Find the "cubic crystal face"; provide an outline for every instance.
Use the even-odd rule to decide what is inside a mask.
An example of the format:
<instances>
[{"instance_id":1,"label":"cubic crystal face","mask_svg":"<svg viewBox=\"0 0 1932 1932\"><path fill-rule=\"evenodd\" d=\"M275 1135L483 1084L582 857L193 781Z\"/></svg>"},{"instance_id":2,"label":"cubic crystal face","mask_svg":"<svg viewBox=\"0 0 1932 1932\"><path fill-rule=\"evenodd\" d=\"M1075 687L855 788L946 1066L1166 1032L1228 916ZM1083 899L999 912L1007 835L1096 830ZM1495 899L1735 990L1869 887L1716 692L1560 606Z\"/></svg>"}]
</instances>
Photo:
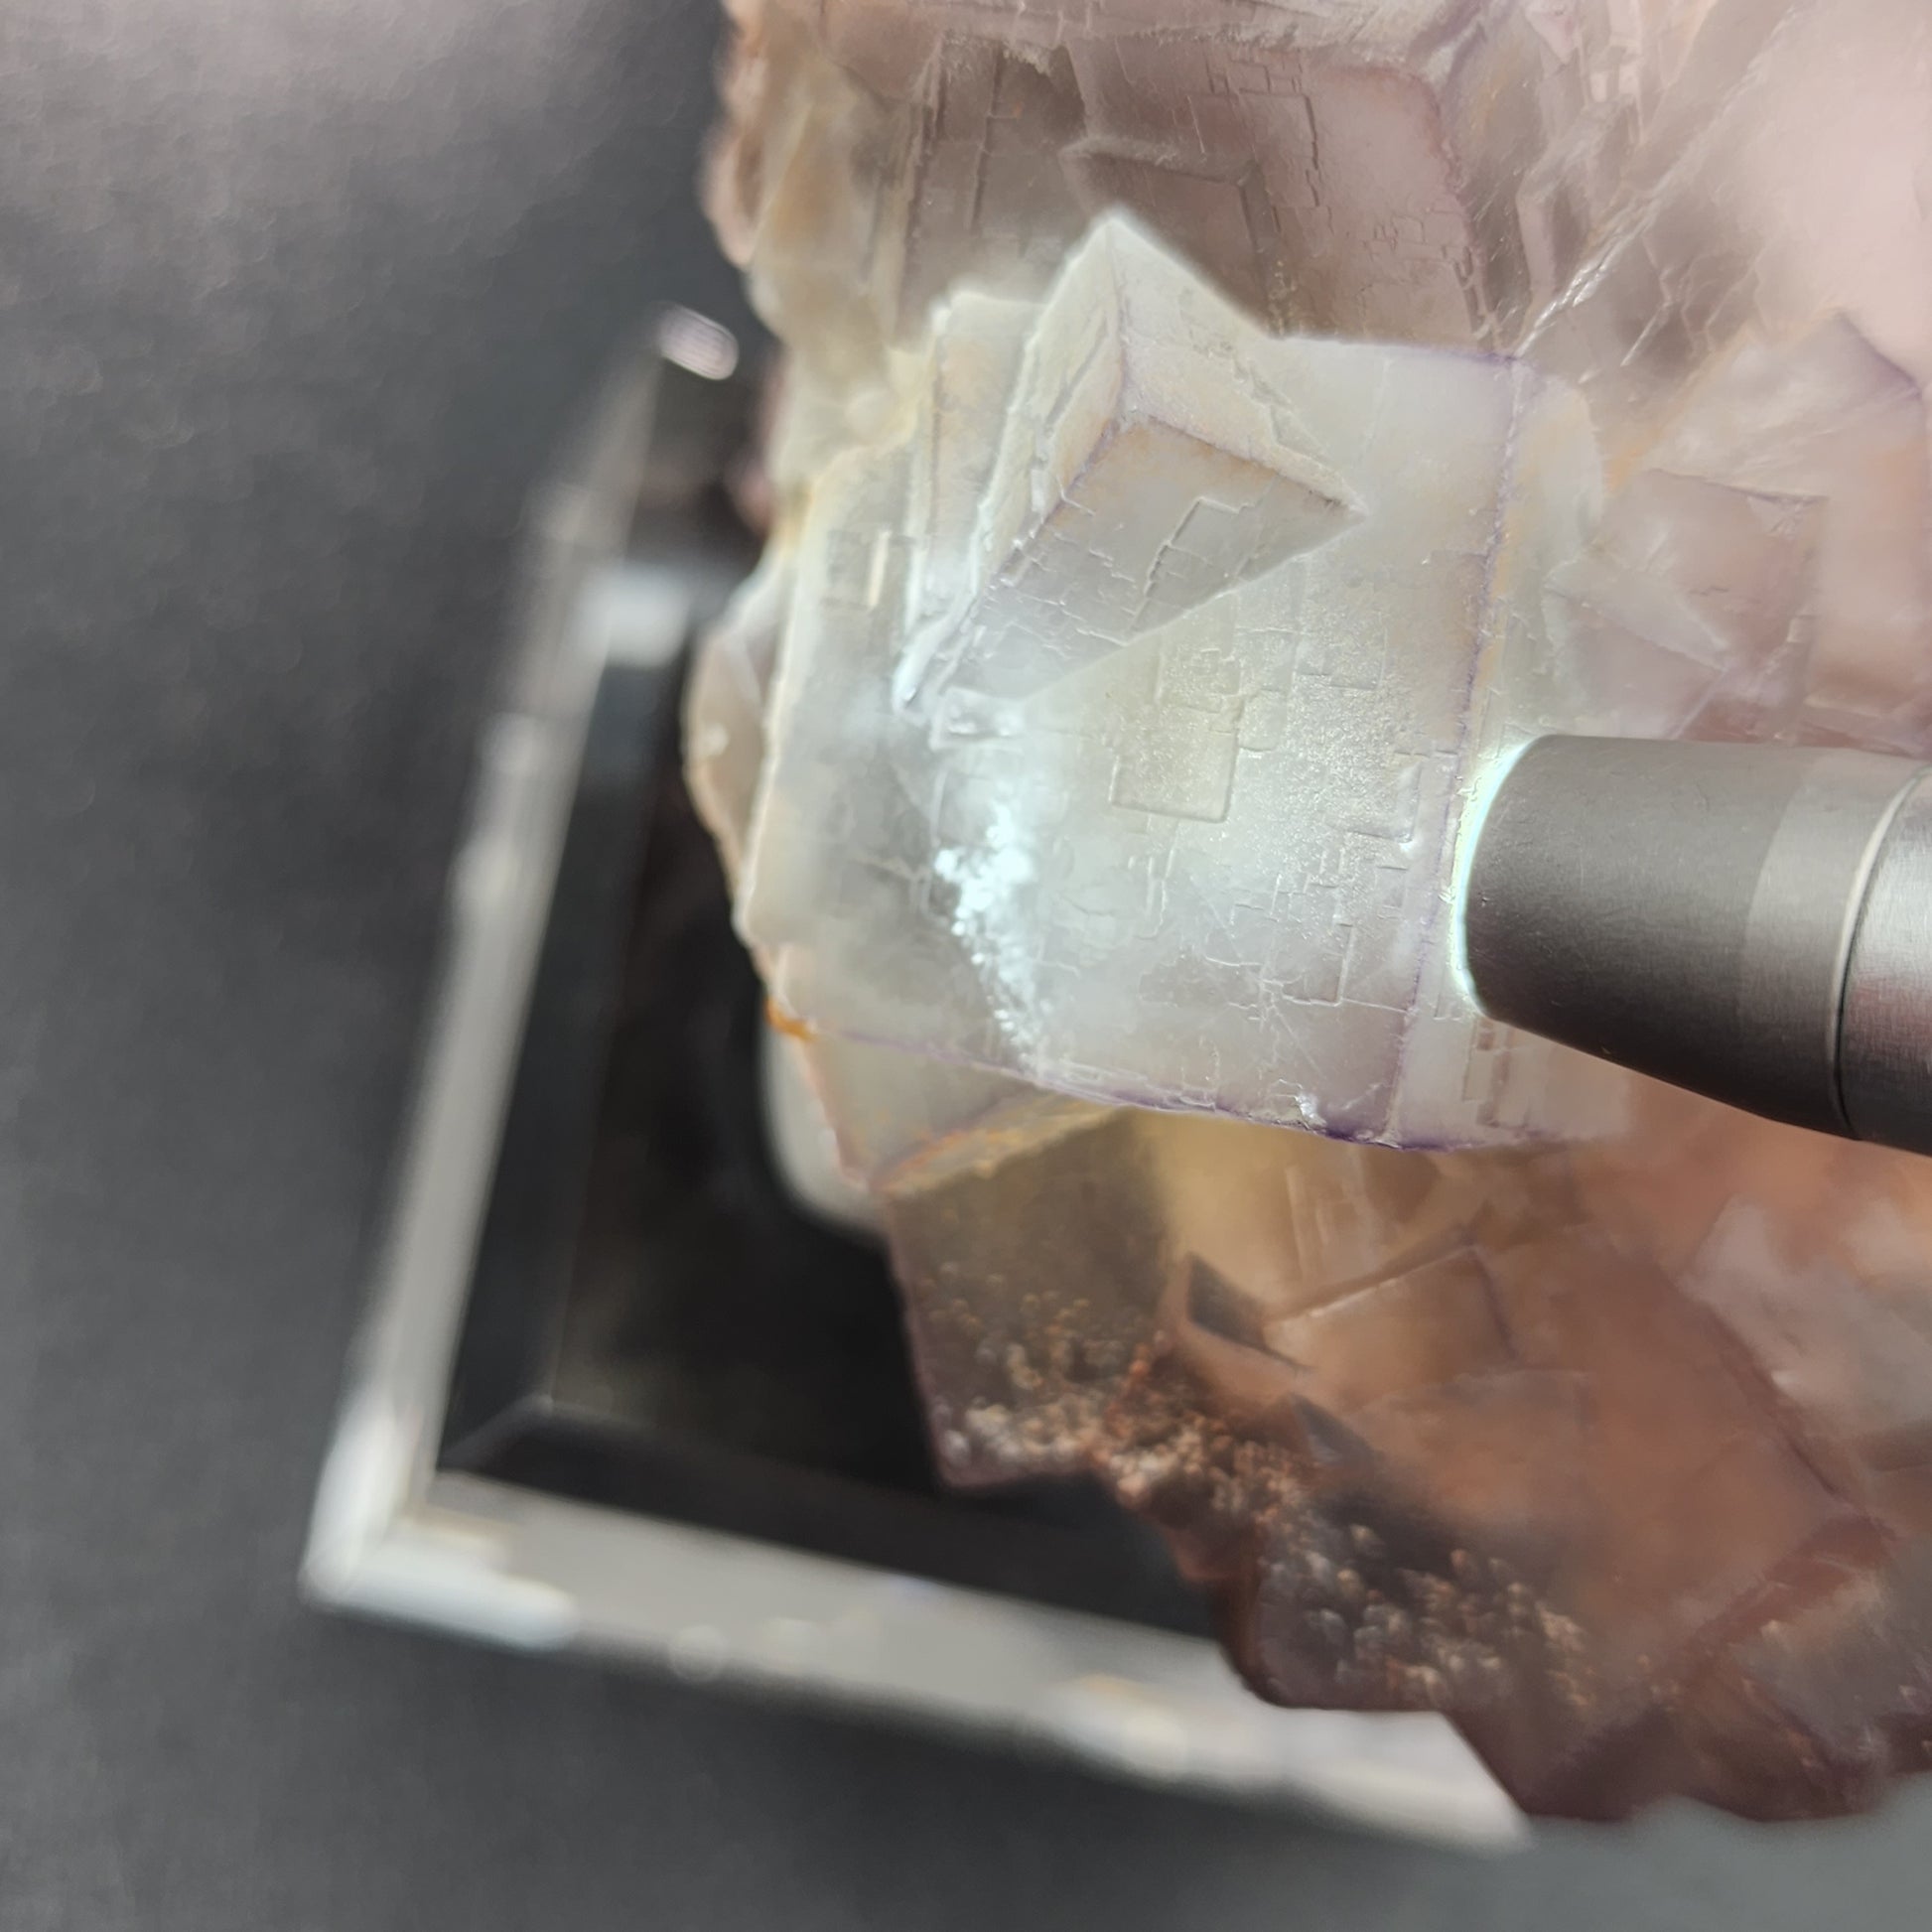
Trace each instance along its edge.
<instances>
[{"instance_id":1,"label":"cubic crystal face","mask_svg":"<svg viewBox=\"0 0 1932 1932\"><path fill-rule=\"evenodd\" d=\"M1599 484L1594 441L1579 397L1517 362L1456 352L1271 336L1123 219L1099 222L1038 307L961 298L940 315L911 435L847 456L814 488L802 530L763 810L753 821L740 914L779 1002L808 1025L1003 1070L1074 1093L1319 1128L1342 1138L1453 1143L1606 1124L1621 1096L1614 1077L1574 1055L1484 1026L1461 988L1448 906L1464 809L1499 753L1556 724L1576 726L1579 680L1545 635L1541 583L1593 523ZM985 395L955 395L959 367L975 370Z\"/></svg>"},{"instance_id":2,"label":"cubic crystal face","mask_svg":"<svg viewBox=\"0 0 1932 1932\"><path fill-rule=\"evenodd\" d=\"M1088 1470L1156 1524L1219 1604L1228 1652L1258 1693L1287 1703L1446 1712L1525 1806L1601 1817L1682 1793L1768 1818L1856 1809L1932 1756L1932 1170L1620 1078L1473 1020L1439 919L1473 806L1510 747L1546 728L1854 745L1931 756L1932 11L1894 0L731 0L738 34L711 207L787 350L786 396L765 455L779 509L760 576L707 649L691 694L691 771L739 884L739 916L780 1003L816 1030L804 1050L848 1167L873 1189L902 1287L941 1464L961 1483Z\"/></svg>"}]
</instances>

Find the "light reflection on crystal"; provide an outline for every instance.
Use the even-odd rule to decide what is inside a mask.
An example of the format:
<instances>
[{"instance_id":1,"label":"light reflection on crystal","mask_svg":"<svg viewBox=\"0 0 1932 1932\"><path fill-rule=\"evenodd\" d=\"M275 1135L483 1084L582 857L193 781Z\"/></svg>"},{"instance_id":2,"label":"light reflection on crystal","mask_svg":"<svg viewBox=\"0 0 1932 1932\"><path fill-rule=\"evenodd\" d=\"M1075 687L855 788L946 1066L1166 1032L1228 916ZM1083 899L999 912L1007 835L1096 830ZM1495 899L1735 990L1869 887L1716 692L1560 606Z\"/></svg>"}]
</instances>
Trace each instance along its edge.
<instances>
[{"instance_id":1,"label":"light reflection on crystal","mask_svg":"<svg viewBox=\"0 0 1932 1932\"><path fill-rule=\"evenodd\" d=\"M1587 1060L1483 1026L1460 987L1447 902L1467 804L1496 756L1545 728L1620 722L1618 703L1589 710L1576 659L1545 635L1542 581L1594 521L1600 483L1590 428L1574 392L1496 357L1268 336L1135 228L1101 221L1036 307L972 299L945 307L926 352L910 435L853 451L820 476L804 513L763 796L748 830L739 915L778 1001L805 1023L1105 1099L1188 1108L1397 1143L1470 1143L1614 1124L1621 1083Z\"/></svg>"}]
</instances>

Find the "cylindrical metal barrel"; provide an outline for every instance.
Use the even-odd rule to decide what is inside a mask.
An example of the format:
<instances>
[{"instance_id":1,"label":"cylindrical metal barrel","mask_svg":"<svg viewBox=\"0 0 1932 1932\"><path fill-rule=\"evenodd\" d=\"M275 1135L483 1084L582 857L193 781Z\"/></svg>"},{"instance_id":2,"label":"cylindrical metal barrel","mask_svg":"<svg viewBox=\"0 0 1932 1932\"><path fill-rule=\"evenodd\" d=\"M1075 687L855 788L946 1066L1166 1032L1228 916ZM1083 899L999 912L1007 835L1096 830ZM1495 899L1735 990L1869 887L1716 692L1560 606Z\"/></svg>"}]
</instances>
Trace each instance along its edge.
<instances>
[{"instance_id":1,"label":"cylindrical metal barrel","mask_svg":"<svg viewBox=\"0 0 1932 1932\"><path fill-rule=\"evenodd\" d=\"M1911 759L1846 750L1553 737L1530 744L1501 781L1479 827L1463 906L1467 965L1479 1004L1492 1017L1763 1115L1815 1128L1932 1152L1932 773Z\"/></svg>"}]
</instances>

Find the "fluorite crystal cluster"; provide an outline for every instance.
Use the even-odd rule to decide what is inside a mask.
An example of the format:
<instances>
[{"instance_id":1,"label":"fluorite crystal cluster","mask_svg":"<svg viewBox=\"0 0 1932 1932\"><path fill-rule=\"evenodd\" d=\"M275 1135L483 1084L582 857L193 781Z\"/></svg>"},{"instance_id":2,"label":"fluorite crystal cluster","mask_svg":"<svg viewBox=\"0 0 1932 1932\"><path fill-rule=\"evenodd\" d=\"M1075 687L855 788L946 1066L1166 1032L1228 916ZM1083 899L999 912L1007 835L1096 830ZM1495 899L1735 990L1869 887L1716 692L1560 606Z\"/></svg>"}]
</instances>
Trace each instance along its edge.
<instances>
[{"instance_id":1,"label":"fluorite crystal cluster","mask_svg":"<svg viewBox=\"0 0 1932 1932\"><path fill-rule=\"evenodd\" d=\"M964 1483L1089 1470L1157 1524L1218 1602L1228 1651L1259 1693L1292 1704L1447 1712L1526 1807L1606 1816L1678 1792L1768 1817L1856 1808L1932 1756L1932 1167L1729 1114L1484 1023L1467 1000L1448 907L1483 788L1511 748L1548 729L1932 749L1932 545L1924 394L1932 369L1932 15L1919 0L739 0L712 209L786 350L767 557L697 667L687 739L693 778L736 879L739 918L893 1246L943 1465Z\"/></svg>"}]
</instances>

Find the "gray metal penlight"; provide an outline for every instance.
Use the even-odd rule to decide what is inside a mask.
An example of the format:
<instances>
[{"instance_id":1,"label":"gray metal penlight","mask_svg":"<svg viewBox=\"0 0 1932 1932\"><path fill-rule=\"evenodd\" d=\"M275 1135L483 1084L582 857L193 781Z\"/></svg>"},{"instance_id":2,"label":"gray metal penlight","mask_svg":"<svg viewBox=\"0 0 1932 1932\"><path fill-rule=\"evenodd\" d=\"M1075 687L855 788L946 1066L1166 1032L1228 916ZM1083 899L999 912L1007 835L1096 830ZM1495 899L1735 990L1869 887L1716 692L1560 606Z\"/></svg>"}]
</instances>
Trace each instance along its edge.
<instances>
[{"instance_id":1,"label":"gray metal penlight","mask_svg":"<svg viewBox=\"0 0 1932 1932\"><path fill-rule=\"evenodd\" d=\"M1467 966L1479 1005L1493 1018L1772 1119L1918 1152L1932 1152L1932 766L1907 759L1847 750L1552 736L1531 743L1501 782L1478 833L1462 902Z\"/></svg>"}]
</instances>

